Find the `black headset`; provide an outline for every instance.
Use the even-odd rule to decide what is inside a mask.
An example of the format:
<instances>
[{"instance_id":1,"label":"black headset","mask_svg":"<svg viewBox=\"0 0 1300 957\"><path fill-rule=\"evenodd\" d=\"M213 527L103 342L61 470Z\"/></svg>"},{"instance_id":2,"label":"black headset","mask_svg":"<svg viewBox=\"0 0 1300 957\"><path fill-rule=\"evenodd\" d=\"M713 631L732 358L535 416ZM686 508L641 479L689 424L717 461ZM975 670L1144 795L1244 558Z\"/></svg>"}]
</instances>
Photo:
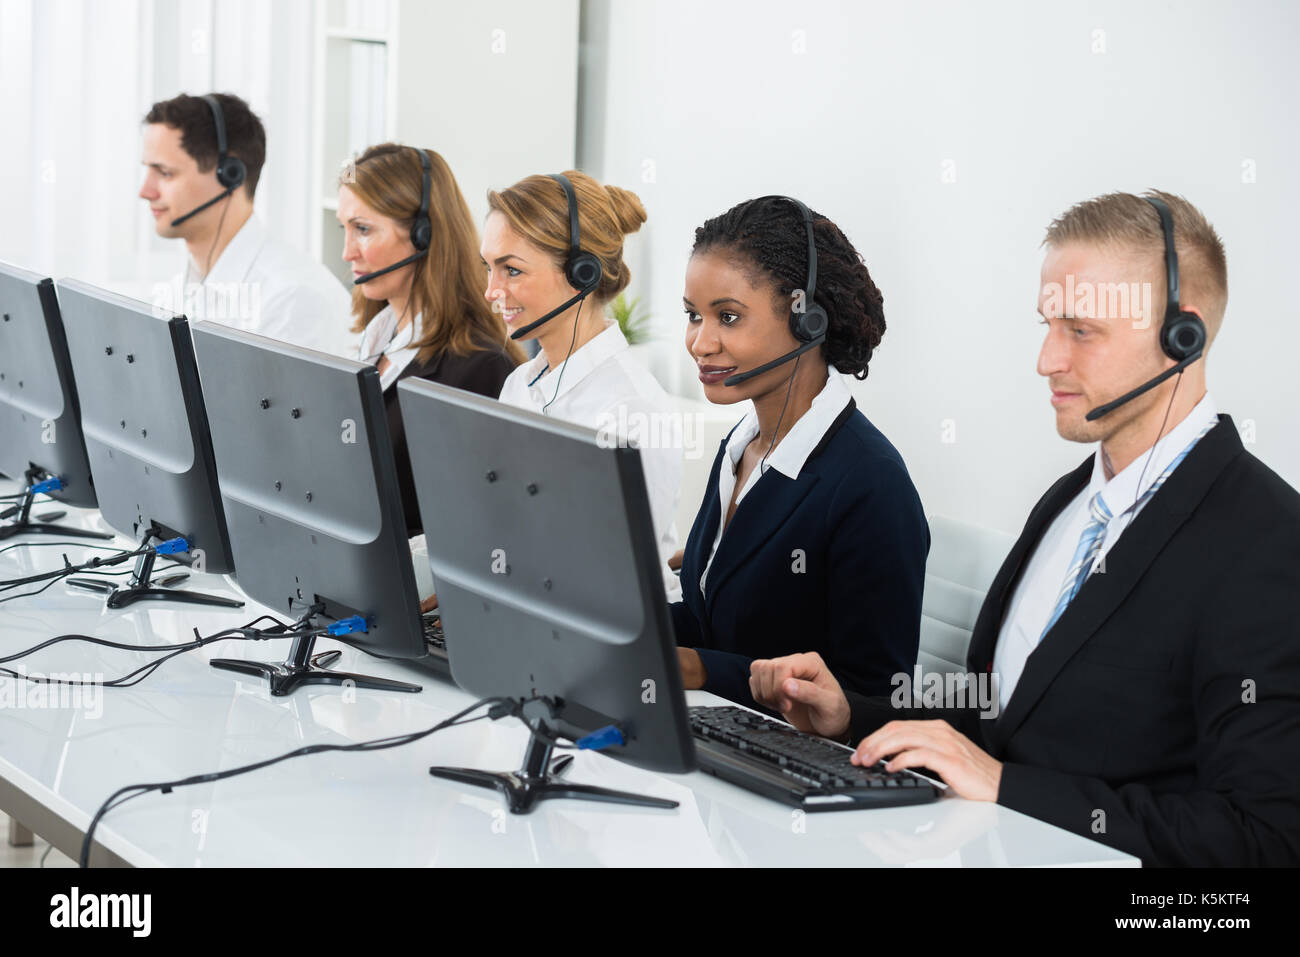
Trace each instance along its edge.
<instances>
[{"instance_id":1,"label":"black headset","mask_svg":"<svg viewBox=\"0 0 1300 957\"><path fill-rule=\"evenodd\" d=\"M566 280L570 286L579 291L576 295L540 318L511 333L511 339L517 340L566 310L595 291L603 277L603 268L599 258L581 249L577 195L570 181L564 174L547 174L561 186L565 194L569 221L569 247L563 269Z\"/></svg>"},{"instance_id":2,"label":"black headset","mask_svg":"<svg viewBox=\"0 0 1300 957\"><path fill-rule=\"evenodd\" d=\"M419 148L409 147L418 154L422 168L422 184L420 206L410 228L409 239L417 252L379 270L357 277L354 281L354 285L359 285L403 267L422 258L430 247L432 238L432 228L429 212L431 193L432 166L427 151Z\"/></svg>"},{"instance_id":3,"label":"black headset","mask_svg":"<svg viewBox=\"0 0 1300 957\"><path fill-rule=\"evenodd\" d=\"M232 193L244 183L247 177L247 169L243 160L238 157L228 155L227 137L223 111L219 101L215 95L204 95L199 97L207 103L212 113L216 135L218 156L216 166L216 178L223 191L215 197L171 222L171 226L176 226L208 208Z\"/></svg>"},{"instance_id":4,"label":"black headset","mask_svg":"<svg viewBox=\"0 0 1300 957\"><path fill-rule=\"evenodd\" d=\"M432 171L431 162L425 149L414 148L419 157L422 168L422 187L420 205L410 230L410 240L417 251L424 252L430 248L432 236L432 228L429 212L431 193L431 181Z\"/></svg>"},{"instance_id":5,"label":"black headset","mask_svg":"<svg viewBox=\"0 0 1300 957\"><path fill-rule=\"evenodd\" d=\"M1085 417L1087 421L1093 421L1111 412L1183 370L1203 354L1207 341L1207 332L1203 320L1196 313L1182 310L1180 302L1179 268L1176 250L1172 215L1165 201L1152 197L1142 197L1158 213L1164 239L1167 288L1167 302L1159 337L1160 346L1164 354L1174 360L1176 364L1137 388L1113 401L1089 411Z\"/></svg>"},{"instance_id":6,"label":"black headset","mask_svg":"<svg viewBox=\"0 0 1300 957\"><path fill-rule=\"evenodd\" d=\"M814 301L817 273L817 256L812 213L804 203L792 197L774 195L759 198L750 202L754 204L767 200L777 200L792 203L800 213L805 224L808 241L808 258L807 277L803 292L803 309L792 308L789 317L789 326L792 334L801 344L794 350L778 358L749 371L733 375L724 380L724 386L734 386L766 372L811 350L825 341L829 323L827 312Z\"/></svg>"},{"instance_id":7,"label":"black headset","mask_svg":"<svg viewBox=\"0 0 1300 957\"><path fill-rule=\"evenodd\" d=\"M216 131L218 155L216 170L216 176L220 185L232 191L243 184L247 175L246 165L240 157L229 156L227 152L228 146L224 114L216 95L203 95L202 99L207 102L212 112Z\"/></svg>"},{"instance_id":8,"label":"black headset","mask_svg":"<svg viewBox=\"0 0 1300 957\"><path fill-rule=\"evenodd\" d=\"M1164 238L1167 285L1167 304L1160 335L1161 348L1167 356L1179 362L1199 355L1204 349L1207 339L1206 329L1201 317L1195 313L1183 311L1180 306L1179 269L1174 237L1174 228L1170 210L1162 200L1150 197L1143 198L1156 209L1160 219Z\"/></svg>"}]
</instances>

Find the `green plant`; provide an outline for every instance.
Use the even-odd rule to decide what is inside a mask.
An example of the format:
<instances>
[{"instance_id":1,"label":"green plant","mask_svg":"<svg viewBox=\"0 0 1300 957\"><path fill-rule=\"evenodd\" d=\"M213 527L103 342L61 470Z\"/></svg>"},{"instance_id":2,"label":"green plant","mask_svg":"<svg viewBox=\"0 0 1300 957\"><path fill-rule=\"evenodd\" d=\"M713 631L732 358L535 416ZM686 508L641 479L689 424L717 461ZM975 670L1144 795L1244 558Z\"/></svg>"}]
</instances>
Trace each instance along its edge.
<instances>
[{"instance_id":1,"label":"green plant","mask_svg":"<svg viewBox=\"0 0 1300 957\"><path fill-rule=\"evenodd\" d=\"M651 339L650 324L650 317L648 313L639 309L641 300L639 296L629 299L625 293L620 293L607 307L609 316L618 322L620 329L630 345L634 345L647 342Z\"/></svg>"}]
</instances>

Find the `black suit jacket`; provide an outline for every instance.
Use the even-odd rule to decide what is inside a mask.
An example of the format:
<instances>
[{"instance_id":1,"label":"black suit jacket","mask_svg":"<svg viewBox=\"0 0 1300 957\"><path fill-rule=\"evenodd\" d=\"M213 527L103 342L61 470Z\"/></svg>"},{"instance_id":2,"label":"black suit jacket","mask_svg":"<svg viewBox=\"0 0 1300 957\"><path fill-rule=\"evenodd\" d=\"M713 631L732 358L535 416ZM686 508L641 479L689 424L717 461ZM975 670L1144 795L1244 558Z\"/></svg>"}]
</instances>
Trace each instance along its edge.
<instances>
[{"instance_id":1,"label":"black suit jacket","mask_svg":"<svg viewBox=\"0 0 1300 957\"><path fill-rule=\"evenodd\" d=\"M850 695L853 733L860 737L892 718L944 718L1004 764L997 803L1140 857L1146 865L1247 865L1300 863L1300 494L1244 449L1231 418L1220 414L1220 423L1199 442L1130 525L1031 656L1004 712L993 721L974 710L892 709L887 701ZM999 631L1019 577L1048 525L1090 479L1092 457L1060 480L1039 501L987 594L972 635L966 666L972 673L990 672Z\"/></svg>"},{"instance_id":2,"label":"black suit jacket","mask_svg":"<svg viewBox=\"0 0 1300 957\"><path fill-rule=\"evenodd\" d=\"M399 489L403 505L408 537L423 533L398 397L397 382L406 377L414 376L495 399L499 397L503 383L516 365L501 347L495 345L477 350L463 357L443 352L424 364L414 359L402 371L397 378L384 392L385 409L392 442Z\"/></svg>"},{"instance_id":3,"label":"black suit jacket","mask_svg":"<svg viewBox=\"0 0 1300 957\"><path fill-rule=\"evenodd\" d=\"M871 694L888 694L893 674L911 671L917 656L923 585L929 534L920 499L898 452L851 401L801 468L797 481L769 468L742 500L724 533L709 571L704 595L698 584L717 533L721 512L717 475L726 456L724 439L714 462L706 493L685 545L681 575L683 601L670 605L678 644L697 649L708 675L703 689L756 708L748 686L750 661L810 650L820 652L844 687Z\"/></svg>"}]
</instances>

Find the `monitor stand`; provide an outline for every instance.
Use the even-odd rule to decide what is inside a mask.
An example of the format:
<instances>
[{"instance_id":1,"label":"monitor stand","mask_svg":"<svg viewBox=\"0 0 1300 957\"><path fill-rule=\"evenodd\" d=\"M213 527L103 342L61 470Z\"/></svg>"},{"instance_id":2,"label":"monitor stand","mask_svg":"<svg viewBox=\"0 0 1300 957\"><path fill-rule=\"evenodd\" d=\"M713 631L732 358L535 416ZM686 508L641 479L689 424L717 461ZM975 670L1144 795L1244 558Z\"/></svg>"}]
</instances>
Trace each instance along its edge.
<instances>
[{"instance_id":1,"label":"monitor stand","mask_svg":"<svg viewBox=\"0 0 1300 957\"><path fill-rule=\"evenodd\" d=\"M243 607L244 601L225 597L158 586L174 579L166 578L155 581L152 577L157 554L152 547L137 557L131 577L126 585L90 578L69 578L66 583L70 587L106 594L106 607L113 609L124 608L142 600L158 600L232 608ZM147 546L151 539L162 536L159 528L150 528L143 534L142 547Z\"/></svg>"},{"instance_id":2,"label":"monitor stand","mask_svg":"<svg viewBox=\"0 0 1300 957\"><path fill-rule=\"evenodd\" d=\"M502 792L512 814L530 814L541 800L562 798L668 809L677 808L679 802L594 786L568 783L555 779L571 764L562 757L552 763L553 739L540 732L541 719L528 722L530 736L521 768L516 772L491 772L468 768L431 767L428 772L433 776Z\"/></svg>"},{"instance_id":3,"label":"monitor stand","mask_svg":"<svg viewBox=\"0 0 1300 957\"><path fill-rule=\"evenodd\" d=\"M111 540L115 536L111 533L106 533L43 522L39 518L32 520L30 514L37 493L32 492L32 487L36 484L41 472L30 468L24 475L25 488L19 503L9 507L0 517L7 519L12 517L13 521L0 526L0 541L19 535L28 534L47 534L103 540Z\"/></svg>"},{"instance_id":4,"label":"monitor stand","mask_svg":"<svg viewBox=\"0 0 1300 957\"><path fill-rule=\"evenodd\" d=\"M283 664L276 664L239 659L214 659L209 663L213 668L267 678L273 696L287 696L300 686L312 684L347 685L358 688L419 693L423 686L389 679L329 670L328 666L338 659L340 652L330 651L312 654L317 634L300 634L294 637L288 658ZM313 627L316 616L323 611L324 605L316 605L292 626L291 631L300 629L310 632L325 629Z\"/></svg>"}]
</instances>

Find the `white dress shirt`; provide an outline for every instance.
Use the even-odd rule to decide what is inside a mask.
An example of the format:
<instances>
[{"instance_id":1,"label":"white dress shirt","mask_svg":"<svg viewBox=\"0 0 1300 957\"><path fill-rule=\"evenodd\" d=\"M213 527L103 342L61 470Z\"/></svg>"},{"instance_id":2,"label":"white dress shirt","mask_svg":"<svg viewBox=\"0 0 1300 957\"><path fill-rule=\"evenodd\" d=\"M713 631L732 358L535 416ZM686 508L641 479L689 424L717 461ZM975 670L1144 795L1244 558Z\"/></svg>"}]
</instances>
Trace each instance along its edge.
<instances>
[{"instance_id":1,"label":"white dress shirt","mask_svg":"<svg viewBox=\"0 0 1300 957\"><path fill-rule=\"evenodd\" d=\"M735 499L737 507L767 469L773 468L795 481L812 452L850 401L852 396L841 375L831 368L823 388L814 399L808 411L798 419L768 457L765 465L753 469ZM708 572L725 530L726 516L736 484L736 471L746 448L760 432L757 413L751 408L732 433L727 442L724 461L719 469L718 486L720 512L717 532L700 580L700 591L703 596Z\"/></svg>"},{"instance_id":2,"label":"white dress shirt","mask_svg":"<svg viewBox=\"0 0 1300 957\"><path fill-rule=\"evenodd\" d=\"M651 374L628 355L628 344L617 323L610 321L605 330L573 352L561 368L550 370L544 352L515 369L504 383L500 396L502 402L613 435L641 448L641 458L653 523L659 541L660 563L669 602L680 600L680 582L665 563L678 549L674 520L683 472L682 429L659 429L656 424L671 421L672 405L665 391ZM648 434L657 438L647 446L639 440Z\"/></svg>"},{"instance_id":3,"label":"white dress shirt","mask_svg":"<svg viewBox=\"0 0 1300 957\"><path fill-rule=\"evenodd\" d=\"M414 343L419 339L422 318L418 313L404 329L398 330L398 318L391 305L386 305L367 325L361 334L356 358L366 364L377 365L381 357L388 357L388 366L380 375L381 391L386 391L397 379L419 352Z\"/></svg>"},{"instance_id":4,"label":"white dress shirt","mask_svg":"<svg viewBox=\"0 0 1300 957\"><path fill-rule=\"evenodd\" d=\"M206 277L200 282L201 266L190 259L183 274L173 279L173 309L194 320L205 319L288 343L347 358L357 357L357 336L349 331L353 321L351 295L326 267L285 244L269 237L254 213L233 236Z\"/></svg>"},{"instance_id":5,"label":"white dress shirt","mask_svg":"<svg viewBox=\"0 0 1300 957\"><path fill-rule=\"evenodd\" d=\"M1154 455L1149 447L1110 480L1106 479L1100 444L1096 450L1091 480L1047 527L1020 577L998 636L992 669L998 677L999 702L1003 712L1056 606L1082 533L1089 520L1089 502L1098 492L1114 517L1107 524L1094 570L1102 565L1106 555L1146 503L1134 509L1133 505L1199 433L1217 417L1217 406L1208 391L1186 418L1156 443Z\"/></svg>"}]
</instances>

